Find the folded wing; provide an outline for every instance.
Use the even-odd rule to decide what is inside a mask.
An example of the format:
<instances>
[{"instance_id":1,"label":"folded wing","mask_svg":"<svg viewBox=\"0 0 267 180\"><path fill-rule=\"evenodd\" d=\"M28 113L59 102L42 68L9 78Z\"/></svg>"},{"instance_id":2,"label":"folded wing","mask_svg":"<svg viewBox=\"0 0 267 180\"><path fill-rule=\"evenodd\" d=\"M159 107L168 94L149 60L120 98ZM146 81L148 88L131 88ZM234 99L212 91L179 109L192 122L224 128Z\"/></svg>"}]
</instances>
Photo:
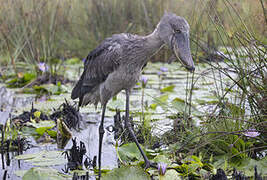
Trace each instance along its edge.
<instances>
[{"instance_id":1,"label":"folded wing","mask_svg":"<svg viewBox=\"0 0 267 180\"><path fill-rule=\"evenodd\" d=\"M79 80L73 89L71 94L71 98L73 99L80 98L80 104L85 94L90 93L95 89L93 88L97 86L100 84L105 81L109 74L116 70L119 67L120 63L120 58L122 54L122 50L120 40L114 36L110 37L112 38L108 38L103 41L98 47L89 53L84 64L84 71Z\"/></svg>"}]
</instances>

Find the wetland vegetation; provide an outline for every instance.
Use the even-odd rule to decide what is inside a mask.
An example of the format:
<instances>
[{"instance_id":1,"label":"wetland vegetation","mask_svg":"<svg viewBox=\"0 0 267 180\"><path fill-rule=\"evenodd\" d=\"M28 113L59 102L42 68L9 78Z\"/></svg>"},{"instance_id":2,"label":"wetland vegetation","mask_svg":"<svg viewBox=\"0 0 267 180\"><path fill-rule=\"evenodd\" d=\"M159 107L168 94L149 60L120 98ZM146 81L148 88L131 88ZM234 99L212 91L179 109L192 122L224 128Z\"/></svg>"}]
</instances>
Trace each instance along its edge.
<instances>
[{"instance_id":1,"label":"wetland vegetation","mask_svg":"<svg viewBox=\"0 0 267 180\"><path fill-rule=\"evenodd\" d=\"M142 35L151 33L166 9L188 19L191 30L191 49L196 68L195 73L189 73L177 62L172 63L171 52L164 48L156 55L151 58L151 62L145 67L139 83L134 87L130 100L131 114L134 129L150 161L157 163L158 169L151 168L144 170L141 155L124 128L124 120L125 95L123 91L109 102L106 114L107 118L103 157L104 161L103 179L158 179L162 180L173 179L217 179L224 176L235 179L256 178L254 179L267 178L267 59L267 8L267 3L262 0L210 0L206 1L194 0L122 0L86 0L74 1L0 0L0 91L1 169L0 176L4 179L80 179L94 179L97 172L95 155L98 147L97 127L101 109L90 106L78 109L77 103L70 100L70 92L83 69L83 58L105 38L117 33L125 32Z\"/></svg>"}]
</instances>

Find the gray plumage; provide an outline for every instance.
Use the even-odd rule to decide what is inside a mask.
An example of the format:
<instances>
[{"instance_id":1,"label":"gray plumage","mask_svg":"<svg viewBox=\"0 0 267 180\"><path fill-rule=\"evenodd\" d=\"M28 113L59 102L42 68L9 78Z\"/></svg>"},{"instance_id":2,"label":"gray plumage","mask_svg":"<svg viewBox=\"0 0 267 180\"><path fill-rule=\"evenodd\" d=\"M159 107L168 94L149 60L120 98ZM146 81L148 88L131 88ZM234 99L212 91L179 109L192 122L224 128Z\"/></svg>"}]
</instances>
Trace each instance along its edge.
<instances>
[{"instance_id":1,"label":"gray plumage","mask_svg":"<svg viewBox=\"0 0 267 180\"><path fill-rule=\"evenodd\" d=\"M194 64L190 53L189 32L189 26L185 19L174 14L170 13L165 13L153 33L147 36L142 36L127 34L125 33L113 35L112 37L106 39L95 49L88 55L84 64L84 71L72 92L71 97L73 99L79 98L79 105L84 106L88 104L93 104L97 105L101 101L102 111L101 121L99 127L99 149L98 160L99 172L98 170L99 180L101 177L101 162L102 144L104 132L104 121L106 105L109 99L124 89L126 92L125 124L131 136L136 144L144 159L146 168L152 166L152 163L150 162L139 144L137 139L133 132L129 118L129 94L130 90L137 82L141 73L142 69L152 55L155 53L165 44L172 50L174 54L188 70L193 71L194 69Z\"/></svg>"},{"instance_id":2,"label":"gray plumage","mask_svg":"<svg viewBox=\"0 0 267 180\"><path fill-rule=\"evenodd\" d=\"M84 106L88 104L92 104L97 105L99 101L102 105L108 102L108 100L124 89L127 90L131 89L137 82L141 73L143 67L152 55L158 51L166 43L174 53L189 70L194 70L194 64L190 53L189 34L189 26L185 19L174 14L170 13L165 13L153 33L147 36L141 36L124 33L114 35L111 37L107 38L95 49L88 55L84 64L84 71L72 92L71 97L73 99L79 98L79 105Z\"/></svg>"}]
</instances>

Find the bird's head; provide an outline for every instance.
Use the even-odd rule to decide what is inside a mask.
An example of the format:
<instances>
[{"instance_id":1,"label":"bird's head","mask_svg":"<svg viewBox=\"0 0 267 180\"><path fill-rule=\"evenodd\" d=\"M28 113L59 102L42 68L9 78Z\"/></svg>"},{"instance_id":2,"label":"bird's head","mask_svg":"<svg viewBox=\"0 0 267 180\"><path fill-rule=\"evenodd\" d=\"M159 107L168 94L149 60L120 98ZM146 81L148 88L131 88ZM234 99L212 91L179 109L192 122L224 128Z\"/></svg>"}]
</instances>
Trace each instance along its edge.
<instances>
[{"instance_id":1,"label":"bird's head","mask_svg":"<svg viewBox=\"0 0 267 180\"><path fill-rule=\"evenodd\" d=\"M176 15L172 13L165 13L157 27L158 34L161 39L172 50L175 55L181 62L189 71L194 71L195 69L194 63L192 58L190 49L189 32L189 25L185 19Z\"/></svg>"}]
</instances>

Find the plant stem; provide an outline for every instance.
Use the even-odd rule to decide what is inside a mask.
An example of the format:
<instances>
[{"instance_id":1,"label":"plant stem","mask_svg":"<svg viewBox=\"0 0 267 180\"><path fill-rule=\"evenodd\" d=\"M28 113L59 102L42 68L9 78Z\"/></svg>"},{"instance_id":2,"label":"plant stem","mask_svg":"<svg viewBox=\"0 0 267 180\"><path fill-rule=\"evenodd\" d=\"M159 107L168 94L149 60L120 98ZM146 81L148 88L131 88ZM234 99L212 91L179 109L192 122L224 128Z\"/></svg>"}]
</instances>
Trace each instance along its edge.
<instances>
[{"instance_id":1,"label":"plant stem","mask_svg":"<svg viewBox=\"0 0 267 180\"><path fill-rule=\"evenodd\" d=\"M265 18L265 22L267 26L267 15L266 10L264 6L264 4L262 0L259 0L261 4L263 11L264 16Z\"/></svg>"}]
</instances>

